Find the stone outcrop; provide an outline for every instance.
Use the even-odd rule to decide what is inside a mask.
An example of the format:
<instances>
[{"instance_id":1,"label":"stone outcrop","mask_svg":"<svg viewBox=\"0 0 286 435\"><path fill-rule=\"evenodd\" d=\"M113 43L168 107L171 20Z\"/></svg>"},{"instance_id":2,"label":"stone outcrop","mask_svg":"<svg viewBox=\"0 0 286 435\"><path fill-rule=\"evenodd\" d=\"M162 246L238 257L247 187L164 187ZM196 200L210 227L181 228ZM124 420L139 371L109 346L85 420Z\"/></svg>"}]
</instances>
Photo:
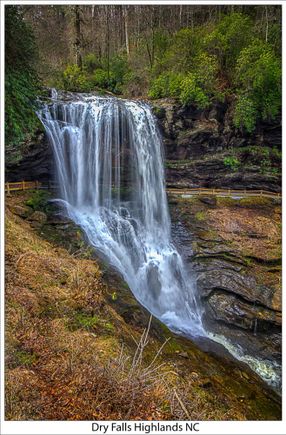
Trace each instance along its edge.
<instances>
[{"instance_id":1,"label":"stone outcrop","mask_svg":"<svg viewBox=\"0 0 286 435\"><path fill-rule=\"evenodd\" d=\"M45 133L39 132L32 142L29 145L26 150L21 150L21 156L19 159L13 158L13 155L6 156L5 175L6 182L21 181L21 180L47 182L54 178L54 168L52 151Z\"/></svg>"},{"instance_id":2,"label":"stone outcrop","mask_svg":"<svg viewBox=\"0 0 286 435\"><path fill-rule=\"evenodd\" d=\"M253 135L235 128L232 122L233 102L213 104L209 109L201 110L193 106L185 107L172 99L162 99L152 102L154 113L157 117L163 138L165 148L166 164L166 174L167 184L171 187L215 187L257 189L281 191L281 167L278 163L273 171L273 167L262 168L260 159L256 165L249 161L243 161L239 167L229 167L225 162L225 158L242 149L252 146L274 148L281 150L281 126L279 121L270 123L259 123Z\"/></svg>"},{"instance_id":3,"label":"stone outcrop","mask_svg":"<svg viewBox=\"0 0 286 435\"><path fill-rule=\"evenodd\" d=\"M174 237L190 269L191 276L195 277L195 283L201 303L205 310L204 321L213 332L224 335L234 342L239 344L250 354L277 361L281 356L281 234L280 221L281 205L276 200L261 198L242 199L194 197L189 199L172 199L171 209L174 225Z\"/></svg>"}]
</instances>

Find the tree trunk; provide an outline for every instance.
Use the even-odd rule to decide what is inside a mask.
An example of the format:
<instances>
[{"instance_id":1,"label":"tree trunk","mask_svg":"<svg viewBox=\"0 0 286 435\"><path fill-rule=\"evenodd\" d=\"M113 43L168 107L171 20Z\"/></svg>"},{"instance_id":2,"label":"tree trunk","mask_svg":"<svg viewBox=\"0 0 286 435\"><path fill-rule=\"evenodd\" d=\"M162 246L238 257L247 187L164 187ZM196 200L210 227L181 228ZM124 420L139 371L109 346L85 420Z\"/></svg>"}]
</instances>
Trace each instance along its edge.
<instances>
[{"instance_id":1,"label":"tree trunk","mask_svg":"<svg viewBox=\"0 0 286 435\"><path fill-rule=\"evenodd\" d=\"M266 23L265 38L266 44L268 41L268 35L269 25L268 10L267 6L266 4L265 9Z\"/></svg>"},{"instance_id":2,"label":"tree trunk","mask_svg":"<svg viewBox=\"0 0 286 435\"><path fill-rule=\"evenodd\" d=\"M127 56L129 59L130 54L129 41L129 36L128 19L128 6L123 6L124 8L124 18L125 36L126 50Z\"/></svg>"},{"instance_id":3,"label":"tree trunk","mask_svg":"<svg viewBox=\"0 0 286 435\"><path fill-rule=\"evenodd\" d=\"M75 53L76 63L79 68L82 69L82 55L81 51L82 47L82 43L81 24L81 10L79 6L80 5L75 5L74 8L75 18L74 16L75 34L75 43L74 41Z\"/></svg>"},{"instance_id":4,"label":"tree trunk","mask_svg":"<svg viewBox=\"0 0 286 435\"><path fill-rule=\"evenodd\" d=\"M182 25L182 15L183 7L184 6L180 5L179 12L179 20L180 28Z\"/></svg>"},{"instance_id":5,"label":"tree trunk","mask_svg":"<svg viewBox=\"0 0 286 435\"><path fill-rule=\"evenodd\" d=\"M110 78L110 38L109 23L110 19L109 14L109 5L107 5L106 8L106 52L107 64L107 68L108 82Z\"/></svg>"}]
</instances>

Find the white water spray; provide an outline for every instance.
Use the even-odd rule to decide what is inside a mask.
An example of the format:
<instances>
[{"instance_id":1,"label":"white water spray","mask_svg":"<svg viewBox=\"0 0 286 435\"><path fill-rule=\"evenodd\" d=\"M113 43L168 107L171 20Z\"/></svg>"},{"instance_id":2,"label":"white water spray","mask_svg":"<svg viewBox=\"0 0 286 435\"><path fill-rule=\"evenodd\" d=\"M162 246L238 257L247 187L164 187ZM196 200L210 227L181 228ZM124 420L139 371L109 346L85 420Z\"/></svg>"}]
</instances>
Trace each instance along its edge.
<instances>
[{"instance_id":1,"label":"white water spray","mask_svg":"<svg viewBox=\"0 0 286 435\"><path fill-rule=\"evenodd\" d=\"M65 203L69 217L83 228L91 244L98 249L123 276L137 299L153 314L173 330L193 336L205 335L201 320L201 314L195 295L192 281L186 273L181 257L171 242L169 213L165 189L161 139L149 106L142 102L126 101L113 98L83 97L81 101L71 102L59 101L45 107L40 111L39 115L45 127L54 151L61 196Z\"/></svg>"}]
</instances>

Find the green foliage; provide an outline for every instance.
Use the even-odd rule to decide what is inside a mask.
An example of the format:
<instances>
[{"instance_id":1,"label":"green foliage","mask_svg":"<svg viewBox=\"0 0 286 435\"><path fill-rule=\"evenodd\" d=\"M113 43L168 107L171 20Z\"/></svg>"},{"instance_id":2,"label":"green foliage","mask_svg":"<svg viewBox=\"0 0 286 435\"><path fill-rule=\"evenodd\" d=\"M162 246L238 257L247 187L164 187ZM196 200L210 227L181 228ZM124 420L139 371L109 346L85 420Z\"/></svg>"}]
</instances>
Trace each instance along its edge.
<instances>
[{"instance_id":1,"label":"green foliage","mask_svg":"<svg viewBox=\"0 0 286 435\"><path fill-rule=\"evenodd\" d=\"M243 98L248 101L247 110L252 113L252 118L255 118L255 112L261 116L263 120L275 118L278 114L281 106L281 63L270 46L262 41L256 40L249 46L242 50L238 59L236 69L236 83L238 87L244 93ZM246 126L243 121L241 115L236 114L235 123L245 125L250 132L253 127L254 122L250 122L250 125ZM237 108L237 111L242 111L242 108Z\"/></svg>"},{"instance_id":2,"label":"green foliage","mask_svg":"<svg viewBox=\"0 0 286 435\"><path fill-rule=\"evenodd\" d=\"M32 210L39 211L48 212L53 210L53 205L48 202L50 199L50 193L47 192L42 190L33 190L35 191L30 191L30 194L28 199L26 200L25 204L30 207L34 209Z\"/></svg>"},{"instance_id":3,"label":"green foliage","mask_svg":"<svg viewBox=\"0 0 286 435\"><path fill-rule=\"evenodd\" d=\"M110 79L108 76L108 72L105 70L101 68L97 68L99 69L96 69L93 75L93 81L94 85L99 87L102 88L108 88Z\"/></svg>"},{"instance_id":4,"label":"green foliage","mask_svg":"<svg viewBox=\"0 0 286 435\"><path fill-rule=\"evenodd\" d=\"M66 67L66 68L63 73L63 77L62 78L64 89L66 90L78 92L82 92L89 91L92 85L88 82L86 74L75 64L71 64Z\"/></svg>"},{"instance_id":5,"label":"green foliage","mask_svg":"<svg viewBox=\"0 0 286 435\"><path fill-rule=\"evenodd\" d=\"M75 64L69 64L63 72L62 75L62 84L65 90L77 92L86 92L94 90L108 90L115 93L122 93L122 88L130 71L129 70L127 59L124 55L116 55L111 58L109 65L105 62L99 62L94 54L90 53L85 56L83 62L83 68L81 69Z\"/></svg>"},{"instance_id":6,"label":"green foliage","mask_svg":"<svg viewBox=\"0 0 286 435\"><path fill-rule=\"evenodd\" d=\"M279 173L281 166L282 154L281 150L276 148L272 148L265 146L250 146L248 147L244 147L237 150L237 152L241 161L253 164L254 165L260 166L263 172L267 171L273 173Z\"/></svg>"},{"instance_id":7,"label":"green foliage","mask_svg":"<svg viewBox=\"0 0 286 435\"><path fill-rule=\"evenodd\" d=\"M91 73L93 73L96 68L100 68L101 66L101 64L94 53L90 53L86 55L83 60L83 66L85 71L90 74Z\"/></svg>"},{"instance_id":8,"label":"green foliage","mask_svg":"<svg viewBox=\"0 0 286 435\"><path fill-rule=\"evenodd\" d=\"M205 108L209 103L210 99L210 95L214 94L218 70L218 64L215 56L202 51L202 44L200 36L202 32L195 32L191 29L187 28L181 30L175 34L173 41L166 53L163 61L161 62L160 67L164 66L167 71L162 73L151 81L149 95L151 98L170 97L178 97L183 104L196 104L201 108Z\"/></svg>"},{"instance_id":9,"label":"green foliage","mask_svg":"<svg viewBox=\"0 0 286 435\"><path fill-rule=\"evenodd\" d=\"M73 321L72 329L77 329L82 328L90 331L97 327L99 320L98 316L93 315L93 316L84 313L78 312L80 313L76 313L74 318Z\"/></svg>"},{"instance_id":10,"label":"green foliage","mask_svg":"<svg viewBox=\"0 0 286 435\"><path fill-rule=\"evenodd\" d=\"M14 149L34 134L35 130L41 126L35 113L35 103L36 97L39 93L39 81L35 69L35 62L37 58L37 52L33 34L30 28L24 20L21 10L18 6L7 5L5 8L5 61L6 65L5 72L5 141L7 149Z\"/></svg>"},{"instance_id":11,"label":"green foliage","mask_svg":"<svg viewBox=\"0 0 286 435\"><path fill-rule=\"evenodd\" d=\"M273 49L276 55L279 56L281 55L282 47L282 34L281 25L276 23L272 23L269 25L268 38L268 42Z\"/></svg>"},{"instance_id":12,"label":"green foliage","mask_svg":"<svg viewBox=\"0 0 286 435\"><path fill-rule=\"evenodd\" d=\"M209 103L209 99L205 92L201 86L198 77L194 74L190 74L182 81L181 88L180 99L183 104L187 105L192 103L196 104L200 108L206 108Z\"/></svg>"},{"instance_id":13,"label":"green foliage","mask_svg":"<svg viewBox=\"0 0 286 435\"><path fill-rule=\"evenodd\" d=\"M225 166L233 171L235 171L239 168L240 164L240 162L237 157L233 156L227 156L229 157L225 157L223 162Z\"/></svg>"},{"instance_id":14,"label":"green foliage","mask_svg":"<svg viewBox=\"0 0 286 435\"><path fill-rule=\"evenodd\" d=\"M29 367L33 365L37 360L37 355L33 353L27 352L23 350L17 350L15 353L16 358L17 362L19 365Z\"/></svg>"},{"instance_id":15,"label":"green foliage","mask_svg":"<svg viewBox=\"0 0 286 435\"><path fill-rule=\"evenodd\" d=\"M237 128L244 127L248 133L253 131L255 127L258 114L254 102L248 95L240 93L238 96L235 107L234 118L234 124Z\"/></svg>"},{"instance_id":16,"label":"green foliage","mask_svg":"<svg viewBox=\"0 0 286 435\"><path fill-rule=\"evenodd\" d=\"M255 31L253 19L249 15L235 12L224 16L217 23L202 25L192 28L182 29L168 39L162 51L161 58L155 63L150 84L149 94L150 98L171 97L177 97L184 104L195 104L201 108L206 108L212 99L223 101L226 95L236 95L233 122L237 128L243 128L250 133L254 131L258 119L273 119L278 115L281 107L281 65L279 49L280 34L281 30L278 25L271 24L269 28L269 40L273 44L265 43L265 35L261 33L264 39L258 39L259 32Z\"/></svg>"},{"instance_id":17,"label":"green foliage","mask_svg":"<svg viewBox=\"0 0 286 435\"><path fill-rule=\"evenodd\" d=\"M116 55L111 58L110 67L110 69L112 77L116 83L116 86L120 86L124 83L126 75L130 72L128 64L127 57L124 55Z\"/></svg>"},{"instance_id":18,"label":"green foliage","mask_svg":"<svg viewBox=\"0 0 286 435\"><path fill-rule=\"evenodd\" d=\"M167 72L160 75L151 83L149 94L150 98L173 97L179 97L181 93L181 89L183 78L184 80L184 75L179 73L171 72Z\"/></svg>"},{"instance_id":19,"label":"green foliage","mask_svg":"<svg viewBox=\"0 0 286 435\"><path fill-rule=\"evenodd\" d=\"M163 57L162 66L165 70L167 66L167 68L179 72L187 73L188 72L195 67L195 60L197 56L201 53L202 47L202 40L205 30L202 26L201 28L190 29L192 28L184 28L180 30L174 35L172 39L169 43L169 47L166 51Z\"/></svg>"},{"instance_id":20,"label":"green foliage","mask_svg":"<svg viewBox=\"0 0 286 435\"><path fill-rule=\"evenodd\" d=\"M206 92L213 94L215 91L217 83L218 66L218 62L215 56L209 54L205 52L201 52L195 59L195 72L198 84L202 86Z\"/></svg>"},{"instance_id":21,"label":"green foliage","mask_svg":"<svg viewBox=\"0 0 286 435\"><path fill-rule=\"evenodd\" d=\"M252 38L253 24L249 16L239 13L234 12L223 17L221 20L209 35L207 35L204 41L207 51L212 54L215 55L224 73L230 74L242 49L248 45Z\"/></svg>"},{"instance_id":22,"label":"green foliage","mask_svg":"<svg viewBox=\"0 0 286 435\"><path fill-rule=\"evenodd\" d=\"M199 108L205 108L209 103L209 99L206 93L203 88L202 82L196 74L190 74L185 75L178 73L172 72L168 72L161 75L151 83L151 87L148 95L152 98L171 97L175 97L179 98L182 103L187 105L192 103L196 104Z\"/></svg>"}]
</instances>

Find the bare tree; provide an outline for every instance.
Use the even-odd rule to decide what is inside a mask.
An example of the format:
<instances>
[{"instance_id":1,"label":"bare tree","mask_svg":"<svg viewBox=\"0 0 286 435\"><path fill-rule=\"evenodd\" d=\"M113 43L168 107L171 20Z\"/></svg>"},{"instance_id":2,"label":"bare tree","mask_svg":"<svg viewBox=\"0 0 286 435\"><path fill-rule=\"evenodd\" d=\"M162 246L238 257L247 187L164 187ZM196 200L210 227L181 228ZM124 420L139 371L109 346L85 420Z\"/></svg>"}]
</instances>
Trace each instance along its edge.
<instances>
[{"instance_id":1,"label":"bare tree","mask_svg":"<svg viewBox=\"0 0 286 435\"><path fill-rule=\"evenodd\" d=\"M82 39L81 26L82 20L81 13L81 9L79 5L75 5L74 8L74 16L75 36L74 46L75 48L75 55L76 63L81 70L82 68L82 52L81 54L82 48Z\"/></svg>"}]
</instances>

